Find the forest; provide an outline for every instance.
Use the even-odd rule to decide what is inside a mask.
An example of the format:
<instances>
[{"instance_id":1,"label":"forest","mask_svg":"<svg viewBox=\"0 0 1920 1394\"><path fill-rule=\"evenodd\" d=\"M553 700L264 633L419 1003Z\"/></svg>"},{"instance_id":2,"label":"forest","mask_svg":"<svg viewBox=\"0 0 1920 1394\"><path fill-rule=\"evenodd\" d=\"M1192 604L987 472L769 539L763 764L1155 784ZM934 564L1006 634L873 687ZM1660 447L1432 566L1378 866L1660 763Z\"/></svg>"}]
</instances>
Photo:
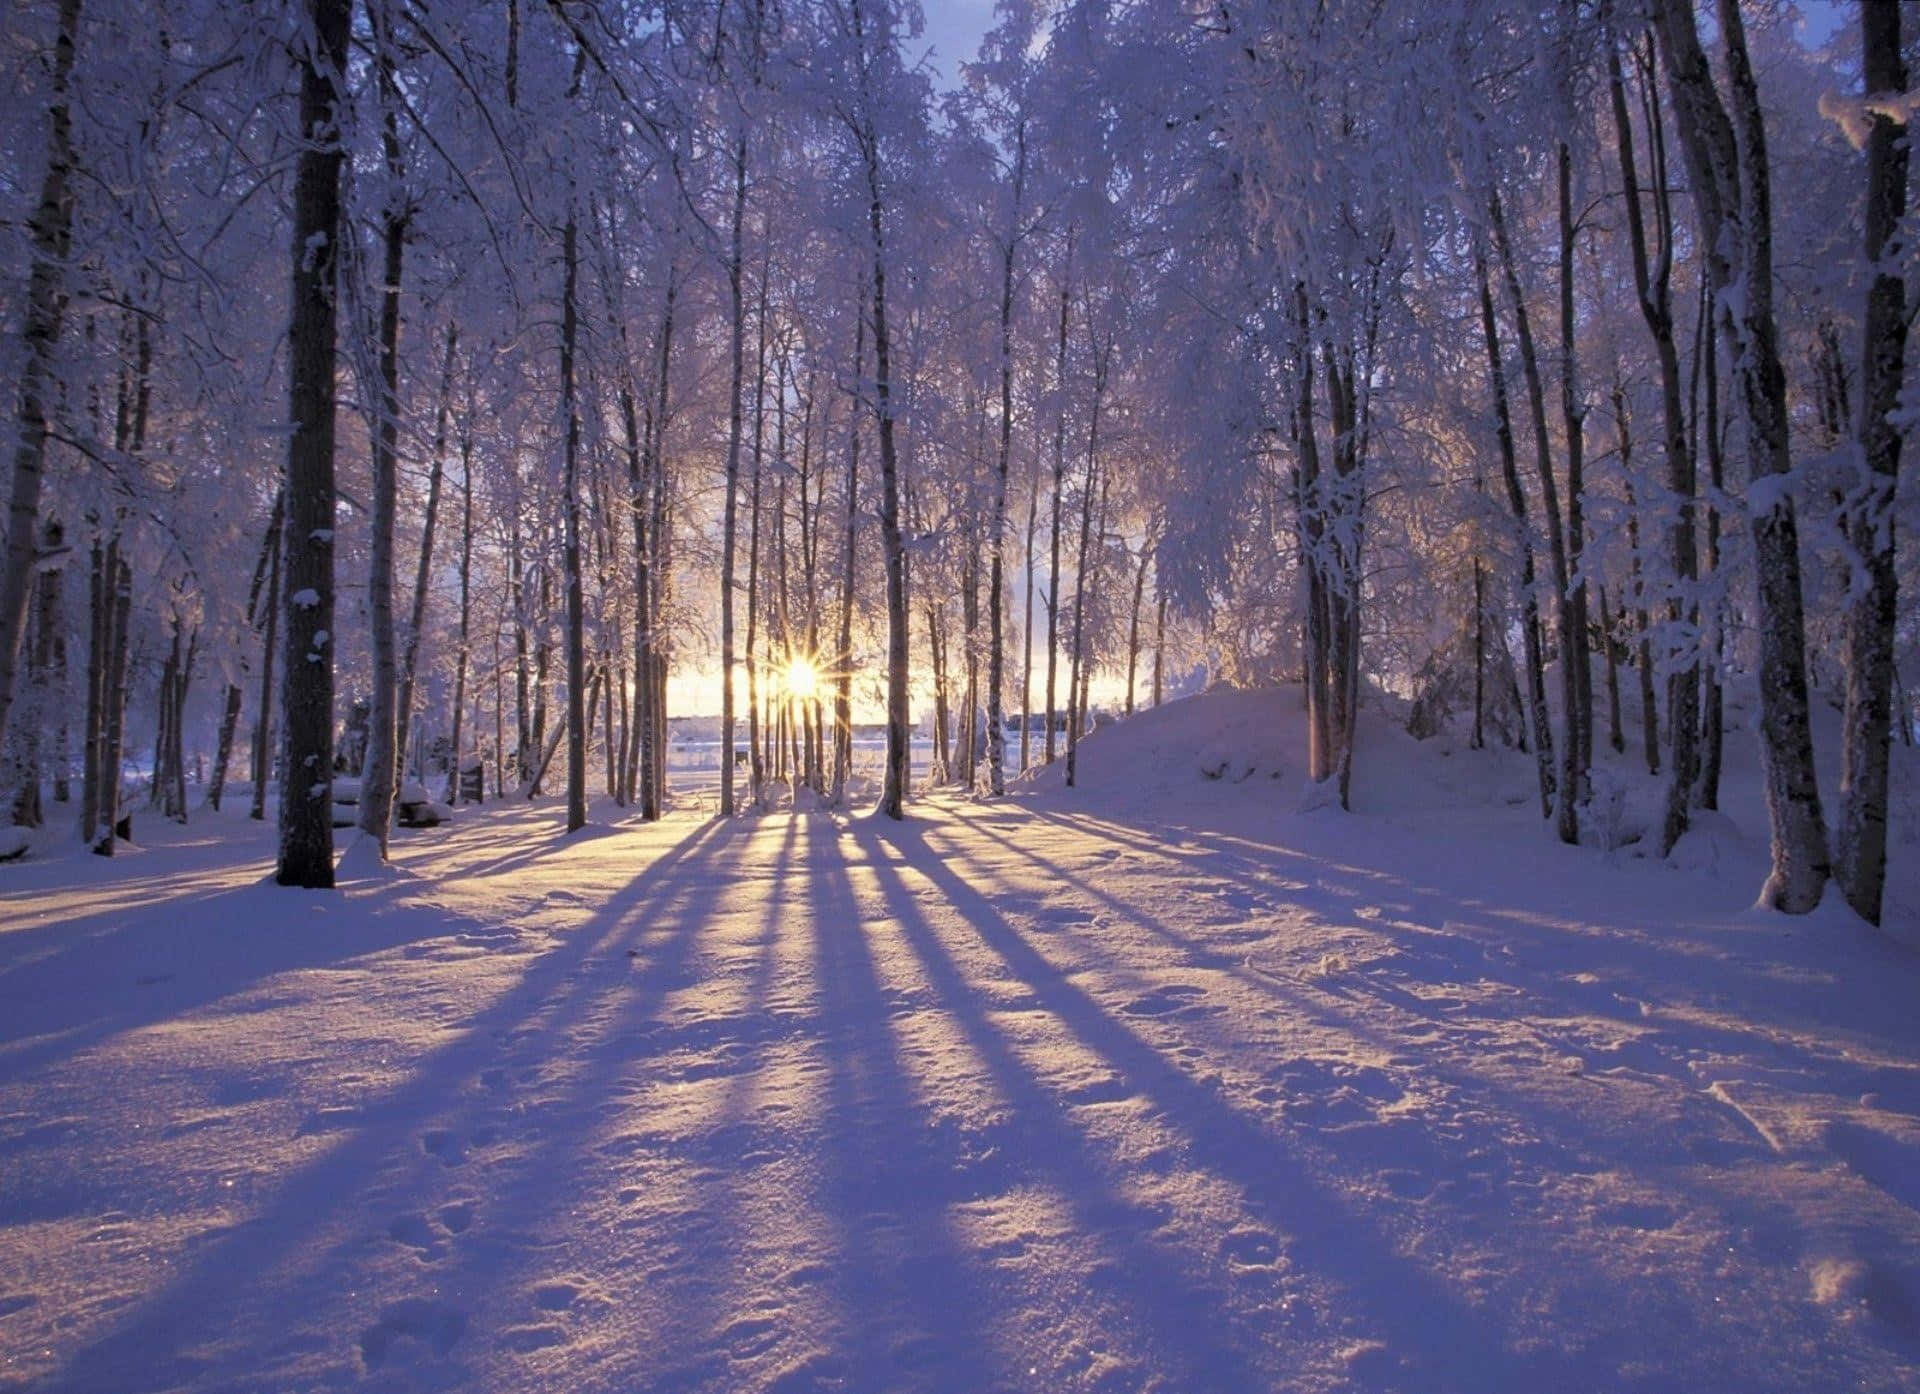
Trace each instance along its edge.
<instances>
[{"instance_id":1,"label":"forest","mask_svg":"<svg viewBox=\"0 0 1920 1394\"><path fill-rule=\"evenodd\" d=\"M1916 307L1908 137L1920 6L1870 0L648 0L10 0L0 17L0 401L11 443L0 618L0 1394L445 1394L1794 1394L1920 1390L1920 616L1907 338Z\"/></svg>"},{"instance_id":2,"label":"forest","mask_svg":"<svg viewBox=\"0 0 1920 1394\"><path fill-rule=\"evenodd\" d=\"M1562 842L1589 840L1610 779L1595 750L1635 742L1666 793L1650 838L1664 855L1716 800L1726 741L1760 741L1772 854L1763 902L1805 912L1830 880L1869 921L1882 913L1891 743L1911 743L1916 711L1897 659L1914 647L1913 489L1899 489L1908 304L1907 49L1900 4L1833 11L1816 34L1793 4L1674 0L1201 4L1002 0L977 53L933 60L916 6L892 0L318 0L268 5L44 0L7 16L5 362L14 437L0 606L0 710L14 823L65 823L104 854L134 806L183 822L234 784L279 821L282 883L331 884L335 777L356 780L358 829L385 851L404 770L431 771L437 802L478 762L486 797L565 791L568 830L584 825L590 791L658 817L670 713L720 708L723 815L795 789L845 804L856 721L887 722L879 808L893 817L928 782L998 794L1026 769L1074 756L1095 709L1158 705L1170 683L1298 684L1313 784L1347 803L1361 709L1532 755L1540 812ZM1837 806L1822 807L1809 723L1824 706L1843 715ZM1728 730L1728 693L1757 694L1757 734ZM910 767L912 730L931 731L931 761Z\"/></svg>"}]
</instances>

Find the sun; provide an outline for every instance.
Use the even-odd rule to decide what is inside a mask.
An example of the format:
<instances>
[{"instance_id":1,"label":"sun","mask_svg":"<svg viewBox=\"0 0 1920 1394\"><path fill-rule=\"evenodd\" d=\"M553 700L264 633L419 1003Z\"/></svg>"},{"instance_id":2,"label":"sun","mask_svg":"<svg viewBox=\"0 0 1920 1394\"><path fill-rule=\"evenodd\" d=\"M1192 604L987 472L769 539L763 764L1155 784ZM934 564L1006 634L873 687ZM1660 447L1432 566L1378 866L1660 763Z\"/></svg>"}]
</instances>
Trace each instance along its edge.
<instances>
[{"instance_id":1,"label":"sun","mask_svg":"<svg viewBox=\"0 0 1920 1394\"><path fill-rule=\"evenodd\" d=\"M813 662L809 658L797 657L789 662L783 674L783 683L788 695L798 701L809 701L817 696L819 689L819 674Z\"/></svg>"}]
</instances>

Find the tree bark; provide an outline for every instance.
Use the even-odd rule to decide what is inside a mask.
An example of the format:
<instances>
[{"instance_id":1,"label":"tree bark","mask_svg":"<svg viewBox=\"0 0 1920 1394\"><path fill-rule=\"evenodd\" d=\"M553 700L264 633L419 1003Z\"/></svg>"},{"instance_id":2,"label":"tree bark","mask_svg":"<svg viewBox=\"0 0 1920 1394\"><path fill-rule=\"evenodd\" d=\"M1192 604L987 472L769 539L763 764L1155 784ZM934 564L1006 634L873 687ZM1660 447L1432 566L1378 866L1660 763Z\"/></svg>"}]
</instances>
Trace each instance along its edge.
<instances>
[{"instance_id":1,"label":"tree bark","mask_svg":"<svg viewBox=\"0 0 1920 1394\"><path fill-rule=\"evenodd\" d=\"M433 551L442 492L458 324L450 320L446 331L442 378L429 471L428 494L424 512L420 549L413 584L406 638L401 655L395 721L402 751L405 747L407 732L411 731L418 661L426 618ZM455 739L452 758L456 784L459 761L458 743Z\"/></svg>"},{"instance_id":2,"label":"tree bark","mask_svg":"<svg viewBox=\"0 0 1920 1394\"><path fill-rule=\"evenodd\" d=\"M1699 40L1691 0L1656 0L1655 9L1664 65L1698 211L1707 270L1730 339L1753 479L1748 492L1758 586L1762 753L1771 836L1771 869L1758 903L1789 913L1807 913L1819 903L1832 868L1812 749L1796 513L1790 486L1791 462L1785 382L1773 310L1771 202L1764 124L1738 0L1719 0L1717 11L1729 79L1731 110L1723 103Z\"/></svg>"},{"instance_id":3,"label":"tree bark","mask_svg":"<svg viewBox=\"0 0 1920 1394\"><path fill-rule=\"evenodd\" d=\"M1483 338L1489 365L1489 378L1504 485L1520 542L1522 562L1520 588L1523 607L1523 642L1527 672L1526 695L1543 817L1552 815L1555 786L1552 734L1547 710L1533 543L1528 529L1526 500L1517 467L1505 370L1487 267L1483 257L1475 255Z\"/></svg>"},{"instance_id":4,"label":"tree bark","mask_svg":"<svg viewBox=\"0 0 1920 1394\"><path fill-rule=\"evenodd\" d=\"M1869 923L1880 924L1886 865L1889 764L1897 590L1894 532L1894 504L1905 429L1896 415L1905 367L1907 322L1904 279L1888 250L1906 210L1909 160L1908 132L1884 114L1876 114L1868 138L1865 262L1873 271L1864 318L1861 404L1858 431L1862 476L1848 500L1846 532L1861 572L1852 579L1847 606L1847 675L1843 729L1843 767L1833 872L1850 906ZM1909 85L1902 55L1901 6L1890 4L1861 5L1865 87L1869 96L1904 95Z\"/></svg>"},{"instance_id":5,"label":"tree bark","mask_svg":"<svg viewBox=\"0 0 1920 1394\"><path fill-rule=\"evenodd\" d=\"M1005 682L1005 642L1003 632L1004 555L1013 412L1013 316L1016 255L1025 182L1026 130L1024 119L1016 126L1016 147L1010 223L1002 250L1002 277L1000 307L1000 423L989 540L990 553L988 585L989 643L987 686L988 758L988 792L996 798L1005 794L1005 739L1002 695Z\"/></svg>"},{"instance_id":6,"label":"tree bark","mask_svg":"<svg viewBox=\"0 0 1920 1394\"><path fill-rule=\"evenodd\" d=\"M312 47L301 56L300 128L307 142L298 161L292 224L293 287L289 340L290 426L286 471L287 509L282 551L285 579L282 754L284 771L275 880L280 884L314 888L332 887L333 632L334 384L337 255L340 236L340 173L343 155L335 109L342 100L351 0L306 0Z\"/></svg>"},{"instance_id":7,"label":"tree bark","mask_svg":"<svg viewBox=\"0 0 1920 1394\"><path fill-rule=\"evenodd\" d=\"M462 502L461 546L459 568L460 605L450 746L452 769L444 801L456 805L462 798L463 742L467 681L471 660L471 599L473 512L473 449L472 420L474 413L469 373L469 393L461 426ZM478 793L484 799L484 771Z\"/></svg>"},{"instance_id":8,"label":"tree bark","mask_svg":"<svg viewBox=\"0 0 1920 1394\"><path fill-rule=\"evenodd\" d=\"M4 734L14 693L34 573L39 506L48 432L46 396L67 301L65 273L71 242L72 206L69 185L74 163L69 95L81 12L80 0L60 0L53 50L48 106L47 163L34 213L30 220L31 256L23 330L26 351L18 386L13 472L8 500L4 564L0 566L0 734Z\"/></svg>"},{"instance_id":9,"label":"tree bark","mask_svg":"<svg viewBox=\"0 0 1920 1394\"><path fill-rule=\"evenodd\" d=\"M586 691L584 607L581 544L582 500L580 420L576 382L576 353L578 329L578 218L571 201L563 233L563 296L560 365L562 408L564 419L564 518L563 557L567 682L567 800L566 831L572 834L587 823L587 742L590 699Z\"/></svg>"},{"instance_id":10,"label":"tree bark","mask_svg":"<svg viewBox=\"0 0 1920 1394\"><path fill-rule=\"evenodd\" d=\"M1555 596L1555 616L1561 654L1562 740L1559 776L1556 782L1557 832L1562 841L1573 845L1579 841L1579 802L1584 792L1585 772L1580 763L1579 690L1576 662L1580 652L1572 592L1568 535L1553 467L1543 382L1524 292L1498 196L1491 203L1492 226L1510 302L1534 431L1536 467L1547 534Z\"/></svg>"},{"instance_id":11,"label":"tree bark","mask_svg":"<svg viewBox=\"0 0 1920 1394\"><path fill-rule=\"evenodd\" d=\"M729 339L730 374L721 573L721 636L722 732L720 816L727 817L735 813L734 768L735 713L734 670L736 662L734 589L736 571L738 488L743 431L744 332L745 316L743 287L744 217L747 192L747 141L743 130L735 139L733 153L734 177L729 257L726 266L730 312Z\"/></svg>"}]
</instances>

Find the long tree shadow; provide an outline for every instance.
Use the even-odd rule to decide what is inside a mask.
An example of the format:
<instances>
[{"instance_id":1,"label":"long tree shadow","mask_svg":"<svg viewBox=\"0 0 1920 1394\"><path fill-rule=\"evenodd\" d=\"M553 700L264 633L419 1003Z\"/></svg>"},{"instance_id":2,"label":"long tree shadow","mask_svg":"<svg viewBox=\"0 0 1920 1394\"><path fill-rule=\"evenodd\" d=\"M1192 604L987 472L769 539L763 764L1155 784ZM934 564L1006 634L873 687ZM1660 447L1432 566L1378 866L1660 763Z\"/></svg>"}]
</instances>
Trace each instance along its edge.
<instances>
[{"instance_id":1,"label":"long tree shadow","mask_svg":"<svg viewBox=\"0 0 1920 1394\"><path fill-rule=\"evenodd\" d=\"M1596 929L1576 918L1563 889L1519 887L1531 899L1520 904L1490 904L1453 887L1403 872L1323 861L1308 850L1239 834L1185 826L1165 831L1192 845L1178 851L1153 842L1149 835L1095 816L1035 809L1035 817L1064 829L1152 854L1270 898L1276 896L1377 934L1390 955L1390 974L1357 972L1315 982L1315 993L1352 1002L1383 1001L1453 1032L1463 1029L1459 1018L1404 986L1496 983L1519 994L1501 1013L1503 1019L1606 1019L1641 1040L1632 1063L1679 1083L1693 1082L1682 1060L1660 1058L1647 1046L1661 1026L1660 1008L1672 1006L1686 1015L1676 1034L1690 1046L1735 1055L1800 1055L1808 1066L1825 1064L1781 1035L1789 1024L1846 1033L1862 1044L1897 1039L1913 998L1914 961L1888 945L1869 941L1851 964L1825 964L1826 982L1816 982L1783 961L1780 938L1739 922L1651 923L1640 931L1606 923ZM1312 894L1273 891L1273 868L1286 868L1312 887ZM1911 1096L1882 1072L1862 1076L1854 1092L1889 1089ZM1365 903L1393 912L1355 917L1349 908ZM1203 948L1197 962L1218 961L1218 952Z\"/></svg>"},{"instance_id":2,"label":"long tree shadow","mask_svg":"<svg viewBox=\"0 0 1920 1394\"><path fill-rule=\"evenodd\" d=\"M815 930L816 974L830 1070L826 1104L823 1201L837 1236L839 1263L835 1286L853 1349L824 1361L812 1374L822 1387L983 1394L1009 1373L991 1354L987 1296L980 1279L962 1259L946 1206L969 1191L969 1179L918 1102L905 1068L845 860L838 847L808 861L818 877L809 890ZM809 822L809 836L834 838L833 824L821 818Z\"/></svg>"},{"instance_id":3,"label":"long tree shadow","mask_svg":"<svg viewBox=\"0 0 1920 1394\"><path fill-rule=\"evenodd\" d=\"M194 1353L213 1337L248 1332L236 1349L248 1368L229 1372L235 1379L270 1382L273 1362L291 1343L276 1339L275 1327L336 1306L360 1281L370 1202L400 1205L480 1141L473 1111L484 1090L476 1088L514 1047L541 1047L611 999L642 1012L684 981L691 941L726 879L722 857L737 837L735 826L705 824L643 869L587 922L533 962L511 988L465 1022L456 1039L420 1058L405 1083L335 1127L341 1139L281 1183L257 1214L195 1251L174 1277L77 1352L52 1379L50 1388L128 1391L164 1387L202 1372L205 1361ZM361 1338L361 1355L375 1366L393 1341L411 1333L450 1349L465 1326L466 1313L442 1300L408 1299L385 1308ZM502 1203L509 1213L538 1194L537 1166ZM458 1385L468 1376L457 1359L438 1369L431 1382ZM558 1128L544 1146L565 1151L580 1139ZM643 961L615 953L626 943L645 944ZM381 1179L369 1194L368 1178L402 1177L397 1186Z\"/></svg>"},{"instance_id":4,"label":"long tree shadow","mask_svg":"<svg viewBox=\"0 0 1920 1394\"><path fill-rule=\"evenodd\" d=\"M1370 1217L1321 1185L1283 1152L1277 1138L1183 1071L1115 1019L1018 933L983 895L951 870L915 826L878 829L873 835L927 875L949 904L1068 1031L1150 1099L1167 1125L1183 1132L1195 1163L1241 1188L1250 1209L1285 1239L1288 1260L1337 1288L1342 1309L1386 1341L1408 1376L1428 1388L1567 1388L1588 1379L1592 1372L1558 1351L1516 1351L1491 1315L1474 1307L1424 1268L1399 1253ZM954 990L970 991L956 976Z\"/></svg>"},{"instance_id":5,"label":"long tree shadow","mask_svg":"<svg viewBox=\"0 0 1920 1394\"><path fill-rule=\"evenodd\" d=\"M1085 1230L1112 1251L1108 1257L1137 1282L1139 1297L1129 1302L1123 1286L1106 1282L1104 1299L1125 1306L1112 1325L1139 1334L1149 1348L1132 1354L1185 1390L1255 1390L1269 1384L1260 1367L1239 1344L1211 1338L1223 1320L1221 1291L1170 1266L1168 1251L1149 1237L1169 1217L1153 1204L1128 1199L1117 1184L1119 1165L1064 1119L1066 1099L1040 1079L989 1017L989 999L955 960L893 862L890 853L906 850L909 863L925 869L925 845L914 830L876 830L868 825L855 835L885 901L889 922L899 930L943 1008L959 1026L1013 1112L1012 1136L1001 1140L1011 1157L996 1180L1004 1187L1030 1176L1046 1182Z\"/></svg>"},{"instance_id":6,"label":"long tree shadow","mask_svg":"<svg viewBox=\"0 0 1920 1394\"><path fill-rule=\"evenodd\" d=\"M105 909L43 927L0 935L0 1066L16 1076L69 1058L115 1035L178 1018L279 974L334 965L451 932L446 910L397 904L417 882L354 889L350 897L255 885L184 892L140 909ZM350 915L333 914L328 906L351 905Z\"/></svg>"}]
</instances>

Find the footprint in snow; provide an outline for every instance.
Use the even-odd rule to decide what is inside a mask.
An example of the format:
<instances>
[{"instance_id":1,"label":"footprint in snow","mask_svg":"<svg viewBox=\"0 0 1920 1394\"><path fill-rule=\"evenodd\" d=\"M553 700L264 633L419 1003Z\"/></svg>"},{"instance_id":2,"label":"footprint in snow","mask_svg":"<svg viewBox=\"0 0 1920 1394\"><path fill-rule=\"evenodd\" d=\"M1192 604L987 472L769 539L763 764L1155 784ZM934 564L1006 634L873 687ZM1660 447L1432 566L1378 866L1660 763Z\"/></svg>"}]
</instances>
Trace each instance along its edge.
<instances>
[{"instance_id":1,"label":"footprint in snow","mask_svg":"<svg viewBox=\"0 0 1920 1394\"><path fill-rule=\"evenodd\" d=\"M1219 1250L1230 1266L1236 1268L1265 1268L1274 1266L1280 1258L1280 1247L1277 1237L1269 1231L1253 1228L1232 1230L1222 1241Z\"/></svg>"},{"instance_id":2,"label":"footprint in snow","mask_svg":"<svg viewBox=\"0 0 1920 1394\"><path fill-rule=\"evenodd\" d=\"M1121 1009L1124 1014L1150 1018L1214 1010L1196 1003L1195 999L1205 998L1205 988L1186 984L1169 984L1153 990L1129 1002Z\"/></svg>"},{"instance_id":3,"label":"footprint in snow","mask_svg":"<svg viewBox=\"0 0 1920 1394\"><path fill-rule=\"evenodd\" d=\"M440 1159L445 1166L452 1167L463 1165L466 1159L464 1146L450 1129L432 1129L422 1135L421 1144L423 1151Z\"/></svg>"},{"instance_id":4,"label":"footprint in snow","mask_svg":"<svg viewBox=\"0 0 1920 1394\"><path fill-rule=\"evenodd\" d=\"M388 1237L395 1242L415 1250L422 1262L432 1262L441 1257L444 1251L443 1234L426 1216L418 1213L408 1213L395 1218L388 1227Z\"/></svg>"},{"instance_id":5,"label":"footprint in snow","mask_svg":"<svg viewBox=\"0 0 1920 1394\"><path fill-rule=\"evenodd\" d=\"M551 1323L541 1323L509 1327L502 1331L499 1340L499 1345L518 1354L526 1354L570 1343L570 1336L563 1326Z\"/></svg>"},{"instance_id":6,"label":"footprint in snow","mask_svg":"<svg viewBox=\"0 0 1920 1394\"><path fill-rule=\"evenodd\" d=\"M773 1349L781 1339L780 1323L775 1319L767 1317L744 1317L732 1322L719 1333L719 1341L734 1360L751 1360Z\"/></svg>"},{"instance_id":7,"label":"footprint in snow","mask_svg":"<svg viewBox=\"0 0 1920 1394\"><path fill-rule=\"evenodd\" d=\"M379 1320L362 1332L359 1340L363 1361L368 1371L376 1370L396 1358L404 1359L430 1353L436 1357L444 1357L465 1332L467 1315L449 1305L424 1298L407 1298L382 1308Z\"/></svg>"}]
</instances>

